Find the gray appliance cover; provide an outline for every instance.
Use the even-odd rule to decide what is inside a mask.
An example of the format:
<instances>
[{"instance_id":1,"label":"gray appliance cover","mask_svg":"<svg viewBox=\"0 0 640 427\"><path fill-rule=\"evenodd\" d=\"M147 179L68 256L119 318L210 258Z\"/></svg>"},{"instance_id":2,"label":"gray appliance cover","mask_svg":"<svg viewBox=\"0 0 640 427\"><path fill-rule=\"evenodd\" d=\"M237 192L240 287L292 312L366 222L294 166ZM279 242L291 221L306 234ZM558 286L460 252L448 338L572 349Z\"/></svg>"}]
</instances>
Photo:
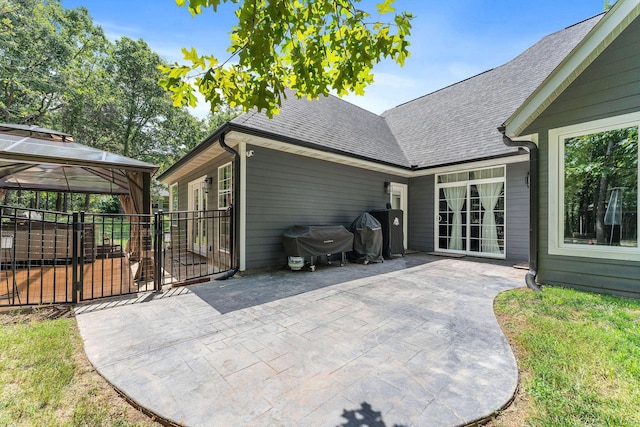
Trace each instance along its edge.
<instances>
[{"instance_id":1,"label":"gray appliance cover","mask_svg":"<svg viewBox=\"0 0 640 427\"><path fill-rule=\"evenodd\" d=\"M351 251L353 247L353 234L348 231L345 227L341 226L295 226L286 231L283 235L283 241L284 251L287 256L317 256Z\"/></svg>"},{"instance_id":2,"label":"gray appliance cover","mask_svg":"<svg viewBox=\"0 0 640 427\"><path fill-rule=\"evenodd\" d=\"M353 252L350 254L350 258L356 260L367 263L370 262L383 262L384 259L382 255L383 241L382 227L379 221L369 213L363 213L352 222L350 229L354 236Z\"/></svg>"}]
</instances>

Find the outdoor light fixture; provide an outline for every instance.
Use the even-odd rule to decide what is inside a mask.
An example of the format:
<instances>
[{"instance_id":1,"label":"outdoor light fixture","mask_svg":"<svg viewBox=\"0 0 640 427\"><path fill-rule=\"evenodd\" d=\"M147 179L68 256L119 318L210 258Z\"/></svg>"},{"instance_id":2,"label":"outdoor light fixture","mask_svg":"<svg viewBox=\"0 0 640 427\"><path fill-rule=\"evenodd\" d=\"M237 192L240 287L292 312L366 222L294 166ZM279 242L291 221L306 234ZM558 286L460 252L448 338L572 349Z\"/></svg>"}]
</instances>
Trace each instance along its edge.
<instances>
[{"instance_id":1,"label":"outdoor light fixture","mask_svg":"<svg viewBox=\"0 0 640 427\"><path fill-rule=\"evenodd\" d=\"M391 194L391 183L387 181L385 182L384 183L384 190L385 194Z\"/></svg>"},{"instance_id":2,"label":"outdoor light fixture","mask_svg":"<svg viewBox=\"0 0 640 427\"><path fill-rule=\"evenodd\" d=\"M212 188L213 181L213 177L208 176L203 182L205 185L205 192L208 193Z\"/></svg>"}]
</instances>

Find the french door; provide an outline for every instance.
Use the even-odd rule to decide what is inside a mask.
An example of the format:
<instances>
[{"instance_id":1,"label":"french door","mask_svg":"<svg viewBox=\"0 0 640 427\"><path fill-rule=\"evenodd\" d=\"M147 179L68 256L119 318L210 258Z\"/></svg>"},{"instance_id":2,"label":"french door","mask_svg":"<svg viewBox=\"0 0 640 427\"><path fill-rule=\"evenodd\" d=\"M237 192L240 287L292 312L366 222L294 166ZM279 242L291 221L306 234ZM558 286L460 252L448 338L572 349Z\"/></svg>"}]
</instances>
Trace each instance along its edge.
<instances>
[{"instance_id":1,"label":"french door","mask_svg":"<svg viewBox=\"0 0 640 427\"><path fill-rule=\"evenodd\" d=\"M505 258L505 166L493 168L444 174L436 176L436 250L441 251L497 258Z\"/></svg>"},{"instance_id":2,"label":"french door","mask_svg":"<svg viewBox=\"0 0 640 427\"><path fill-rule=\"evenodd\" d=\"M392 182L390 184L390 203L392 209L401 209L403 212L403 245L405 249L408 247L408 199L408 185Z\"/></svg>"},{"instance_id":3,"label":"french door","mask_svg":"<svg viewBox=\"0 0 640 427\"><path fill-rule=\"evenodd\" d=\"M189 198L189 210L194 217L192 221L188 221L190 230L188 230L190 243L193 252L206 256L208 240L207 237L207 222L205 217L205 213L207 206L206 175L196 180L192 181L188 184Z\"/></svg>"}]
</instances>

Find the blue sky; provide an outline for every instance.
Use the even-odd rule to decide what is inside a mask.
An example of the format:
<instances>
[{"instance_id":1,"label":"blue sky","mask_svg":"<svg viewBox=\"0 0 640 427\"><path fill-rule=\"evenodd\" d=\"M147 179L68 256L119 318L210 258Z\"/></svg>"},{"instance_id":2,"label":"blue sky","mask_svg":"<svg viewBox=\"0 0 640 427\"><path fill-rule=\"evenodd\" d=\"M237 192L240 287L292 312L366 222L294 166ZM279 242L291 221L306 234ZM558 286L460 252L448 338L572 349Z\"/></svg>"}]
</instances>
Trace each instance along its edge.
<instances>
[{"instance_id":1,"label":"blue sky","mask_svg":"<svg viewBox=\"0 0 640 427\"><path fill-rule=\"evenodd\" d=\"M380 63L374 68L376 82L367 89L364 96L348 96L346 100L377 113L500 65L513 58L544 36L600 13L603 9L604 0L452 0L446 1L396 0L396 9L412 12L414 17L410 51L411 56L402 68L390 62ZM194 47L202 53L213 53L222 58L227 45L228 36L233 20L232 7L223 7L215 14L211 9L193 19L187 9L176 7L174 0L61 0L66 8L87 7L95 23L101 26L112 41L122 36L144 39L152 49L171 62L181 60L181 47ZM202 102L194 113L203 117L209 107ZM363 0L361 4L368 10L374 10L375 0Z\"/></svg>"}]
</instances>

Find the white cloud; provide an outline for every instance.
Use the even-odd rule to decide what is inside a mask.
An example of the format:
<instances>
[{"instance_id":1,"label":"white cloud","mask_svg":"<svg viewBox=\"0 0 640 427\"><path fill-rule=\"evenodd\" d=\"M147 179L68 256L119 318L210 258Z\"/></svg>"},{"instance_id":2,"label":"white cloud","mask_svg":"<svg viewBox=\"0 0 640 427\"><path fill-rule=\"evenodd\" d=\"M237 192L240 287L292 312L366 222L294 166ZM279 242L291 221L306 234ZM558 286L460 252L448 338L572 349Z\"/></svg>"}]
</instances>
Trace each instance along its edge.
<instances>
[{"instance_id":1,"label":"white cloud","mask_svg":"<svg viewBox=\"0 0 640 427\"><path fill-rule=\"evenodd\" d=\"M142 29L138 27L126 26L107 21L96 21L96 24L102 28L106 36L110 41L114 41L119 39L124 36L136 39L142 37L143 33Z\"/></svg>"}]
</instances>

